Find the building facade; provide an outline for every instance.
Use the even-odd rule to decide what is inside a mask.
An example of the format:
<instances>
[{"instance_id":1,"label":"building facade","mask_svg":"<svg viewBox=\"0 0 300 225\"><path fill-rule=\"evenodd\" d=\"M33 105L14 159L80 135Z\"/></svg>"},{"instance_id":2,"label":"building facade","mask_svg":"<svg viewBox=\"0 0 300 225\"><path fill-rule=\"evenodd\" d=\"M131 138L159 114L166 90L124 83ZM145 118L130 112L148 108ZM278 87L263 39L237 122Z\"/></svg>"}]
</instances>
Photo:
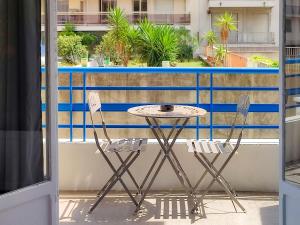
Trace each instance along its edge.
<instances>
[{"instance_id":1,"label":"building facade","mask_svg":"<svg viewBox=\"0 0 300 225\"><path fill-rule=\"evenodd\" d=\"M200 36L209 30L215 30L217 33L219 29L214 26L217 16L226 11L232 13L237 22L238 31L230 33L229 42L231 48L265 49L277 49L279 45L279 0L58 0L58 30L60 30L65 22L69 21L76 25L77 30L84 31L105 31L109 29L107 25L107 15L110 8L119 7L123 9L127 16L130 22L135 23L141 19L145 18L157 24L170 24L176 26L184 26L193 33Z\"/></svg>"}]
</instances>

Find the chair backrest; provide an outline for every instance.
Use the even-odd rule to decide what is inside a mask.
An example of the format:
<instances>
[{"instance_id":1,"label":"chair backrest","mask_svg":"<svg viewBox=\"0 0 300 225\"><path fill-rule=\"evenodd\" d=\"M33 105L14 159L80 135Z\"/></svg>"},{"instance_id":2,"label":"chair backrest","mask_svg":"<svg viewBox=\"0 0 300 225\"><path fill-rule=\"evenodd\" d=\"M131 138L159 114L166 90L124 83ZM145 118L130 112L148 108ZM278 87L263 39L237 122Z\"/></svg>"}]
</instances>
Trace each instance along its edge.
<instances>
[{"instance_id":1,"label":"chair backrest","mask_svg":"<svg viewBox=\"0 0 300 225\"><path fill-rule=\"evenodd\" d=\"M101 108L101 103L99 95L97 92L89 92L88 98L88 102L90 113L91 120L94 132L94 135L96 139L97 133L95 127L93 115L98 112L100 113L101 120L102 124L102 128L105 136L107 140L111 143L111 139L109 137L106 129L106 125L104 119Z\"/></svg>"},{"instance_id":2,"label":"chair backrest","mask_svg":"<svg viewBox=\"0 0 300 225\"><path fill-rule=\"evenodd\" d=\"M238 137L237 144L238 146L241 140L243 130L246 123L247 118L249 110L250 104L250 99L248 95L242 95L239 100L238 104L237 105L237 110L235 116L230 132L226 141L224 144L225 146L231 139L233 134L236 127L237 120L239 116L242 116L242 119L241 130Z\"/></svg>"}]
</instances>

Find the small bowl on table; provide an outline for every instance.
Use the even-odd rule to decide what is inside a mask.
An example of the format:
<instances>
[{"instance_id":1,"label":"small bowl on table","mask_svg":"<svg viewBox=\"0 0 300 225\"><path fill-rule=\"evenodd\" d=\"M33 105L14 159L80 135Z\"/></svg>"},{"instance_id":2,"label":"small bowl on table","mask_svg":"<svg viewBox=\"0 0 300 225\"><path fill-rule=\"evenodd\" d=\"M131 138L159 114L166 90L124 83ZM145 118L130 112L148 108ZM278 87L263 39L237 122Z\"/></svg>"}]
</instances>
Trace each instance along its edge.
<instances>
[{"instance_id":1,"label":"small bowl on table","mask_svg":"<svg viewBox=\"0 0 300 225\"><path fill-rule=\"evenodd\" d=\"M160 111L165 112L172 112L174 109L174 105L170 105L166 104L165 105L161 105L160 107Z\"/></svg>"}]
</instances>

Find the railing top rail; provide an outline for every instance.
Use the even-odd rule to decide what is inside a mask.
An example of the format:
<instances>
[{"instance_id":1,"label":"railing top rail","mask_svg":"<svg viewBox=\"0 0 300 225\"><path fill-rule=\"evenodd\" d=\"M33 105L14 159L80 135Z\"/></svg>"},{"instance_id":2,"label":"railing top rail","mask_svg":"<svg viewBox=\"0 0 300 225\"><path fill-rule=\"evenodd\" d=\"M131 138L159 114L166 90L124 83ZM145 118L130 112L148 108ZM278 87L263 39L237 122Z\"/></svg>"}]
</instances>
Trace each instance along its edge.
<instances>
[{"instance_id":1,"label":"railing top rail","mask_svg":"<svg viewBox=\"0 0 300 225\"><path fill-rule=\"evenodd\" d=\"M208 74L212 73L213 74L279 74L279 68L236 68L230 67L232 68L218 67L199 67L195 68L181 67L168 67L170 68L162 67L59 67L58 70L60 73L69 72L75 72L98 73L172 73L189 73ZM42 68L42 72L44 72L46 68Z\"/></svg>"}]
</instances>

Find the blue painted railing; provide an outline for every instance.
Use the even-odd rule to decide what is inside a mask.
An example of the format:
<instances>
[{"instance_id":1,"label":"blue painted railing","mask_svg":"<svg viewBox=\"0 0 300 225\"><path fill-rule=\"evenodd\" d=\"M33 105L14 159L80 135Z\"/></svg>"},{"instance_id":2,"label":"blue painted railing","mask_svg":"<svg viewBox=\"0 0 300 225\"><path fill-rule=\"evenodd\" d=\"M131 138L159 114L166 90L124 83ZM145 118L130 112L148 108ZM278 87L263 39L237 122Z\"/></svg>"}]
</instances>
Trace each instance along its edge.
<instances>
[{"instance_id":1,"label":"blue painted railing","mask_svg":"<svg viewBox=\"0 0 300 225\"><path fill-rule=\"evenodd\" d=\"M290 66L291 70L292 71L287 70L290 68L288 67L286 69L286 73L285 78L288 79L299 78L300 76L300 74L298 73L294 73L299 71L300 58L287 58L285 62L286 66L289 66ZM298 87L294 88L290 88L289 85L286 88L286 93L288 96L292 96L299 95L300 93L300 88ZM287 109L292 109L299 108L300 106L300 104L298 103L292 102L294 103L287 103L285 107ZM297 81L293 81L296 82L297 84Z\"/></svg>"},{"instance_id":2,"label":"blue painted railing","mask_svg":"<svg viewBox=\"0 0 300 225\"><path fill-rule=\"evenodd\" d=\"M271 75L278 74L279 70L275 68L208 68L204 67L198 68L151 68L147 67L135 68L112 67L96 68L59 67L59 74L69 74L69 86L59 86L57 90L64 91L69 91L69 103L59 103L58 108L58 112L69 112L70 115L68 124L59 124L57 128L66 128L70 130L70 141L73 141L73 129L83 129L83 141L86 141L86 129L91 128L91 124L86 124L86 114L88 110L86 95L86 91L97 90L108 90L112 91L119 90L125 90L129 91L133 90L154 91L164 90L177 91L195 91L195 102L187 105L197 106L205 109L209 112L210 120L209 124L201 124L198 118L195 123L187 126L188 129L195 129L196 133L195 137L199 139L199 129L210 129L210 139L213 139L213 129L227 129L231 127L228 125L213 124L213 117L215 112L236 112L236 104L219 104L213 102L213 95L215 91L278 91L279 87L257 86L246 87L228 86L214 86L213 81L213 77L222 74L226 74L237 75L237 79L243 79L243 74L254 75L258 74ZM86 86L86 74L91 73L101 76L101 74L118 74L122 73L128 74L132 73L137 74L141 73L164 74L168 76L175 76L178 74L194 74L196 78L195 86L106 86ZM130 107L156 103L135 103L106 103L102 104L102 110L112 112L126 112ZM279 108L278 104L251 104L250 108L250 112L259 113L275 113L279 112ZM108 124L107 128L132 128L136 129L143 128L148 128L148 125L138 124ZM259 124L248 124L246 129L278 129L278 124L265 125ZM79 90L83 92L83 99L82 103L73 103L72 90ZM73 124L73 112L83 112L83 124ZM209 91L210 95L210 102L206 104L200 102L200 91ZM82 86L73 86L73 73L82 74ZM200 86L201 75L210 74L210 82L209 86ZM163 128L171 128L171 125L164 125ZM42 108L44 112L47 105L43 104ZM175 104L188 104L184 102Z\"/></svg>"}]
</instances>

